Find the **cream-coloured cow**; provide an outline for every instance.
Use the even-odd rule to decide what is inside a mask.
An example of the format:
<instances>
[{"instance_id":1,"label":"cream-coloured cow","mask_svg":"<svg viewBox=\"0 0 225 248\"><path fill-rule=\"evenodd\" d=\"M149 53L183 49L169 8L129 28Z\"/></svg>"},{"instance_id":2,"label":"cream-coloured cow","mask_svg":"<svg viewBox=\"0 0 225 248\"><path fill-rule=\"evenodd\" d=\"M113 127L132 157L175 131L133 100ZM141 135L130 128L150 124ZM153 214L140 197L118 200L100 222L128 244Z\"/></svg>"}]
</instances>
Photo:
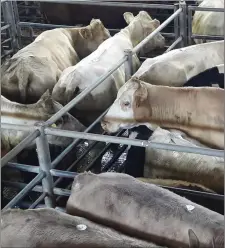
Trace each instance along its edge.
<instances>
[{"instance_id":1,"label":"cream-coloured cow","mask_svg":"<svg viewBox=\"0 0 225 248\"><path fill-rule=\"evenodd\" d=\"M22 104L10 101L1 95L1 123L7 123L17 125L25 125L33 127L36 122L45 121L62 108L61 104L58 103L52 100L52 98L48 91L44 93L38 102L34 104ZM21 142L30 132L21 131L6 129L1 129L1 149L6 153ZM69 114L66 114L56 122L54 126L56 128L67 130L82 131L86 128L79 122L79 121ZM56 145L62 147L64 147L71 143L73 139L69 138L50 135L47 135L47 137L49 144ZM32 149L35 144L35 140L26 147Z\"/></svg>"},{"instance_id":2,"label":"cream-coloured cow","mask_svg":"<svg viewBox=\"0 0 225 248\"><path fill-rule=\"evenodd\" d=\"M189 136L208 146L217 148L224 149L224 90L219 88L209 87L189 87L185 88L153 85L143 82L136 78L131 78L119 91L116 99L103 119L102 126L104 130L111 133L116 132L122 128L130 128L142 124L147 124L151 130L155 128L155 124L163 128L180 130L184 132Z\"/></svg>"},{"instance_id":3,"label":"cream-coloured cow","mask_svg":"<svg viewBox=\"0 0 225 248\"><path fill-rule=\"evenodd\" d=\"M192 32L193 34L202 35L207 35L211 36L218 35L224 36L224 12L203 11L195 11L193 18L192 25ZM199 7L216 8L224 8L224 0L202 0L204 1L200 2ZM205 42L203 41L210 42L213 40L202 39L194 39L195 43L198 44Z\"/></svg>"},{"instance_id":4,"label":"cream-coloured cow","mask_svg":"<svg viewBox=\"0 0 225 248\"><path fill-rule=\"evenodd\" d=\"M57 101L63 104L67 103L83 91L94 83L103 75L115 65L119 60L123 58L125 49L131 49L134 47L147 36L151 33L160 25L159 21L150 17L147 12L141 10L135 18L132 13L128 12L124 13L124 19L130 24L112 37L108 39L99 46L98 49L75 66L67 68L62 74L59 80L53 90L53 98ZM76 113L80 112L81 116L89 117L89 122L94 120L99 114L110 106L115 99L118 90L125 82L125 78L124 65L123 65L103 82L100 86L96 88L75 106ZM154 47L164 45L165 40L159 33L149 45ZM136 55L133 58L133 67L135 72L139 68L140 63ZM90 117L91 113L94 117Z\"/></svg>"},{"instance_id":5,"label":"cream-coloured cow","mask_svg":"<svg viewBox=\"0 0 225 248\"><path fill-rule=\"evenodd\" d=\"M42 94L48 89L51 91L58 80L63 70L70 66L77 64L82 59L94 51L104 41L110 37L109 31L107 30L99 19L93 19L88 26L80 28L58 28L51 30L45 31L38 36L32 43L20 50L11 58L2 65L1 72L1 91L2 95L13 101L16 101L22 103L33 103L39 100Z\"/></svg>"},{"instance_id":6,"label":"cream-coloured cow","mask_svg":"<svg viewBox=\"0 0 225 248\"><path fill-rule=\"evenodd\" d=\"M1 216L1 248L17 248L21 247L26 248L103 248L156 248L155 244L131 237L125 235L110 228L100 225L81 217L69 215L50 208L44 208L40 209L30 210L12 209L2 211Z\"/></svg>"},{"instance_id":7,"label":"cream-coloured cow","mask_svg":"<svg viewBox=\"0 0 225 248\"><path fill-rule=\"evenodd\" d=\"M222 158L203 155L197 154L180 152L165 150L157 149L146 146L145 154L144 177L149 178L171 179L182 180L194 183L197 183L217 192L222 193L224 190L224 159ZM167 144L174 144L183 146L194 147L198 148L199 147L192 142L190 142L175 132L166 130L165 129L157 128L153 133L149 139L150 142L155 142Z\"/></svg>"},{"instance_id":8,"label":"cream-coloured cow","mask_svg":"<svg viewBox=\"0 0 225 248\"><path fill-rule=\"evenodd\" d=\"M151 58L146 59L138 70L133 76L151 84L157 85L161 85L178 87L182 86L191 78L206 70L216 66L224 63L224 41L216 41L216 42L194 45L182 48L176 49L158 56Z\"/></svg>"},{"instance_id":9,"label":"cream-coloured cow","mask_svg":"<svg viewBox=\"0 0 225 248\"><path fill-rule=\"evenodd\" d=\"M104 225L112 226L117 230L137 238L142 238L160 245L164 245L173 248L181 248L196 247L212 248L216 242L212 245L212 240L217 241L220 237L224 241L224 218L221 214L214 212L172 192L152 184L142 182L135 178L125 174L112 172L97 174L86 172L78 175L74 180L70 196L66 208L68 214L79 216L93 220ZM190 231L197 238L195 246L190 245Z\"/></svg>"}]
</instances>

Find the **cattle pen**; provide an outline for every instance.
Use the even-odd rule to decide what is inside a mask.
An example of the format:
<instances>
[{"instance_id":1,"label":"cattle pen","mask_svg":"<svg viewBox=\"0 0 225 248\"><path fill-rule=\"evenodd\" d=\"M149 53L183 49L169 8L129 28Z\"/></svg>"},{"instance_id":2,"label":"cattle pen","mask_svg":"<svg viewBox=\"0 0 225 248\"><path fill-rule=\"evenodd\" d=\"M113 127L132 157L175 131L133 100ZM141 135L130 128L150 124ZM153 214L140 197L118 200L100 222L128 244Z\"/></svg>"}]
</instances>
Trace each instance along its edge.
<instances>
[{"instance_id":1,"label":"cattle pen","mask_svg":"<svg viewBox=\"0 0 225 248\"><path fill-rule=\"evenodd\" d=\"M37 123L33 128L25 126L5 123L1 123L1 128L22 131L29 131L30 133L23 141L4 156L1 160L1 167L16 169L24 173L33 173L31 181L27 183L1 179L5 187L12 187L20 190L5 205L3 209L13 208L18 206L32 209L42 204L49 208L64 207L58 203L61 198L68 198L70 195L70 189L71 183L75 176L80 172L91 170L97 173L108 171L124 172L124 163L128 146L147 147L172 151L183 152L220 157L224 158L224 151L220 150L205 148L198 148L168 144L150 142L145 140L132 139L128 138L128 130L121 131L114 135L108 135L104 132L97 132L101 120L107 112L107 110L98 117L84 132L61 130L51 127L54 123L83 99L88 94L97 87L123 64L125 65L126 82L133 75L132 66L133 55L139 51L142 47L158 33L164 30L167 26L173 22L173 32L167 32L163 33L164 37L170 39L169 44L163 52L168 52L175 48L188 46L192 44L192 39L202 39L221 40L225 38L221 36L205 36L192 34L192 15L195 10L202 11L207 11L224 12L223 8L203 8L193 4L189 4L184 1L173 1L173 3L150 3L146 0L138 1L125 0L121 1L85 0L46 0L41 2L63 4L68 4L80 6L105 6L109 8L114 7L118 8L126 7L131 11L144 10L148 11L155 10L166 10L170 11L169 15L161 21L161 25L136 46L133 50L128 50L124 51L124 57L113 66L106 74L102 76L88 88L83 91L76 97L45 122ZM2 10L1 30L2 42L1 41L2 60L13 55L23 46L22 41L27 40L32 41L37 35L34 34L34 29L51 29L59 27L68 27L68 25L63 25L40 22L41 18L29 18L29 10L38 8L35 4L39 1L33 1L26 5L23 1L17 1L1 0ZM201 204L201 201L211 201L220 206L218 211L223 213L224 195L197 191L198 190L194 190L163 186L163 187L188 198ZM56 157L52 159L46 135L52 135L73 138L74 140L71 144ZM25 147L36 139L36 149L39 166L12 162L12 159L25 149ZM56 169L59 163L63 163L66 156L83 141L91 141L81 152L77 159L63 169ZM105 144L95 157L85 161L83 167L78 170L79 165L90 153L92 149L102 143ZM31 34L26 37L23 32L23 28L29 28ZM108 28L112 34L118 32L120 28ZM26 197L28 204L20 205ZM35 197L27 196L32 192L36 192ZM27 15L25 19L24 14L27 9ZM142 56L141 61L146 60Z\"/></svg>"}]
</instances>

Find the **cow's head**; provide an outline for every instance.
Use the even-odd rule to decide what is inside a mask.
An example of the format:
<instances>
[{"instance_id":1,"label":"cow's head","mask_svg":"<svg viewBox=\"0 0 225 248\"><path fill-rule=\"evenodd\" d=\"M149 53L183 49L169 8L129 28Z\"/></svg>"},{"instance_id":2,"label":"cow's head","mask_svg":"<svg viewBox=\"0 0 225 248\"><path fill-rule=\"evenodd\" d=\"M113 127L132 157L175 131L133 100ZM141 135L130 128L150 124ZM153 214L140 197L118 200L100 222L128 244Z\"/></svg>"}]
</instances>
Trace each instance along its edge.
<instances>
[{"instance_id":1,"label":"cow's head","mask_svg":"<svg viewBox=\"0 0 225 248\"><path fill-rule=\"evenodd\" d=\"M148 88L147 84L141 81L136 78L132 78L118 90L117 98L112 105L107 113L104 117L101 123L103 129L110 133L118 132L117 131L124 128L128 128L128 129L141 124L146 124L149 128L154 129L150 124L147 124L151 115L151 109L149 103L149 95Z\"/></svg>"},{"instance_id":2,"label":"cow's head","mask_svg":"<svg viewBox=\"0 0 225 248\"><path fill-rule=\"evenodd\" d=\"M132 13L128 12L124 12L124 18L126 22L128 25L127 29L129 30L130 36L133 46L135 46L138 44L145 38L155 30L160 24L160 22L156 19L153 20L150 16L146 11L140 11L138 15L135 18ZM147 53L156 48L163 48L165 45L165 38L159 33L158 32L141 50L142 53Z\"/></svg>"},{"instance_id":3,"label":"cow's head","mask_svg":"<svg viewBox=\"0 0 225 248\"><path fill-rule=\"evenodd\" d=\"M49 91L46 91L42 96L40 100L37 102L36 107L37 105L36 111L39 110L39 115L41 116L45 116L45 121L61 109L63 106L57 102L53 100L51 95L50 95ZM75 131L84 131L85 127L76 119L71 115L68 112L64 115L51 126L58 129L66 130ZM47 135L47 137L49 144L55 145L57 146L64 147L71 143L73 139L65 137L55 136L51 135Z\"/></svg>"},{"instance_id":4,"label":"cow's head","mask_svg":"<svg viewBox=\"0 0 225 248\"><path fill-rule=\"evenodd\" d=\"M80 59L81 59L87 56L98 48L98 46L110 37L112 37L111 36L108 30L106 29L100 19L92 19L90 23L91 24L85 27L79 29L79 40L76 41L76 48L78 45L80 49L77 49L78 54Z\"/></svg>"}]
</instances>

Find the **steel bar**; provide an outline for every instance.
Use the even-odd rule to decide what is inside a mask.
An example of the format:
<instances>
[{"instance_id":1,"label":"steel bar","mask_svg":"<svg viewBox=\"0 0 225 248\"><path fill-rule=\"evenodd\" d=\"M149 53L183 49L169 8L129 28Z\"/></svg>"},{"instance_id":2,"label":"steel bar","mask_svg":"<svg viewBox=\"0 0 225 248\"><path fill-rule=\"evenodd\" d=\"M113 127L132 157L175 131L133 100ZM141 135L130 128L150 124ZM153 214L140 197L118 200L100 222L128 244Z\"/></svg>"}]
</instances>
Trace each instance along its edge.
<instances>
[{"instance_id":1,"label":"steel bar","mask_svg":"<svg viewBox=\"0 0 225 248\"><path fill-rule=\"evenodd\" d=\"M182 40L182 37L180 36L179 38L174 41L171 45L172 46L168 46L170 47L164 52L166 53L170 51L176 47L178 43L179 44Z\"/></svg>"},{"instance_id":2,"label":"steel bar","mask_svg":"<svg viewBox=\"0 0 225 248\"><path fill-rule=\"evenodd\" d=\"M3 209L5 210L9 208L11 208L15 205L26 196L29 192L33 188L45 177L45 173L43 172L41 172L28 184L13 198Z\"/></svg>"},{"instance_id":3,"label":"steel bar","mask_svg":"<svg viewBox=\"0 0 225 248\"><path fill-rule=\"evenodd\" d=\"M205 7L193 6L189 6L187 7L191 10L200 11L205 11L220 12L224 12L224 9L222 8L215 8Z\"/></svg>"},{"instance_id":4,"label":"steel bar","mask_svg":"<svg viewBox=\"0 0 225 248\"><path fill-rule=\"evenodd\" d=\"M39 196L37 200L29 206L29 209L33 209L36 208L36 207L39 203L43 201L46 195L46 193L43 193L43 194Z\"/></svg>"},{"instance_id":5,"label":"steel bar","mask_svg":"<svg viewBox=\"0 0 225 248\"><path fill-rule=\"evenodd\" d=\"M83 139L75 139L59 156L50 164L52 164L52 168L55 168L58 163L72 150L74 146L78 144ZM94 127L103 117L108 111L109 108L101 114L88 128L84 130L84 133L86 133L92 130Z\"/></svg>"},{"instance_id":6,"label":"steel bar","mask_svg":"<svg viewBox=\"0 0 225 248\"><path fill-rule=\"evenodd\" d=\"M37 151L40 169L46 173L46 176L42 181L43 192L46 193L45 201L46 207L54 208L55 206L55 199L53 191L53 180L52 176L50 172L51 166L51 160L50 156L49 145L46 136L44 132L44 127L41 123L39 126L39 128L41 135L36 139Z\"/></svg>"},{"instance_id":7,"label":"steel bar","mask_svg":"<svg viewBox=\"0 0 225 248\"><path fill-rule=\"evenodd\" d=\"M18 188L22 188L22 189L28 185L24 183L23 183L7 181L2 180L2 184L3 183L6 185ZM70 196L71 191L69 190L58 188L54 188L54 193L55 195L64 196ZM32 192L33 191L41 193L43 192L43 190L42 186L36 186L32 188Z\"/></svg>"},{"instance_id":8,"label":"steel bar","mask_svg":"<svg viewBox=\"0 0 225 248\"><path fill-rule=\"evenodd\" d=\"M180 36L179 31L179 21L178 17L175 17L174 22L174 31L175 39L176 41L179 37ZM174 14L179 8L179 4L174 4Z\"/></svg>"},{"instance_id":9,"label":"steel bar","mask_svg":"<svg viewBox=\"0 0 225 248\"><path fill-rule=\"evenodd\" d=\"M192 32L192 12L188 7L188 44L189 46L192 45L192 38L191 40Z\"/></svg>"},{"instance_id":10,"label":"steel bar","mask_svg":"<svg viewBox=\"0 0 225 248\"><path fill-rule=\"evenodd\" d=\"M36 166L22 164L14 163L10 163L10 161L7 165L8 167L20 170L20 171L27 172L38 173L36 174L40 173L40 168Z\"/></svg>"},{"instance_id":11,"label":"steel bar","mask_svg":"<svg viewBox=\"0 0 225 248\"><path fill-rule=\"evenodd\" d=\"M207 35L203 35L193 34L192 33L191 38L197 39L201 39L216 40L224 40L224 36L220 35L213 35L215 36Z\"/></svg>"},{"instance_id":12,"label":"steel bar","mask_svg":"<svg viewBox=\"0 0 225 248\"><path fill-rule=\"evenodd\" d=\"M16 31L17 45L18 45L17 49L20 49L22 47L21 38L21 31L19 26L18 25L18 24L20 20L18 10L17 2L15 1L12 2L12 3L14 11L14 16Z\"/></svg>"},{"instance_id":13,"label":"steel bar","mask_svg":"<svg viewBox=\"0 0 225 248\"><path fill-rule=\"evenodd\" d=\"M167 19L157 28L148 36L137 45L133 50L133 54L138 53L141 48L148 43L150 39L151 39L163 29L176 17L182 12L182 9L180 8L175 12Z\"/></svg>"},{"instance_id":14,"label":"steel bar","mask_svg":"<svg viewBox=\"0 0 225 248\"><path fill-rule=\"evenodd\" d=\"M133 54L131 49L126 49L124 52L127 59L126 60L124 65L125 71L125 82L127 82L133 74Z\"/></svg>"},{"instance_id":15,"label":"steel bar","mask_svg":"<svg viewBox=\"0 0 225 248\"><path fill-rule=\"evenodd\" d=\"M1 123L1 129L7 129L20 131L24 131L28 132L35 131L35 127L34 126L22 125L6 123Z\"/></svg>"},{"instance_id":16,"label":"steel bar","mask_svg":"<svg viewBox=\"0 0 225 248\"><path fill-rule=\"evenodd\" d=\"M5 40L0 44L3 45L11 41L13 39L9 38Z\"/></svg>"},{"instance_id":17,"label":"steel bar","mask_svg":"<svg viewBox=\"0 0 225 248\"><path fill-rule=\"evenodd\" d=\"M66 171L57 170L55 169L51 169L50 172L52 176L61 177L70 178L74 178L77 174L78 176L78 173Z\"/></svg>"},{"instance_id":18,"label":"steel bar","mask_svg":"<svg viewBox=\"0 0 225 248\"><path fill-rule=\"evenodd\" d=\"M169 150L173 151L190 153L206 155L210 156L223 157L224 157L224 151L215 149L203 148L192 147L176 145L152 142L144 140L138 140L126 138L109 136L110 135L105 135L85 133L74 131L60 130L52 128L46 128L44 133L48 134L65 137L76 138L88 139L97 141L114 143L119 144L131 145L135 146L146 147L151 147L156 149Z\"/></svg>"},{"instance_id":19,"label":"steel bar","mask_svg":"<svg viewBox=\"0 0 225 248\"><path fill-rule=\"evenodd\" d=\"M39 2L59 3L67 4L71 4L90 5L104 6L113 7L130 7L144 9L151 9L155 8L162 9L173 9L173 5L154 4L150 4L130 3L126 3L120 2L122 3L112 2L93 1L71 0L35 0L34 2L38 1Z\"/></svg>"},{"instance_id":20,"label":"steel bar","mask_svg":"<svg viewBox=\"0 0 225 248\"><path fill-rule=\"evenodd\" d=\"M5 25L1 27L1 32L11 27L10 26L9 24Z\"/></svg>"},{"instance_id":21,"label":"steel bar","mask_svg":"<svg viewBox=\"0 0 225 248\"><path fill-rule=\"evenodd\" d=\"M83 91L76 97L67 104L55 114L48 120L44 123L46 123L46 125L51 125L57 121L60 118L73 107L79 102L88 94L99 85L105 81L108 77L122 65L123 65L126 60L126 59L125 55L120 61L115 64L107 73L103 75L95 82L89 87L87 88Z\"/></svg>"},{"instance_id":22,"label":"steel bar","mask_svg":"<svg viewBox=\"0 0 225 248\"><path fill-rule=\"evenodd\" d=\"M34 131L34 132L30 134L16 146L1 159L1 168L3 167L20 152L32 142L34 141L36 137L39 137L37 136L41 133L37 130Z\"/></svg>"}]
</instances>

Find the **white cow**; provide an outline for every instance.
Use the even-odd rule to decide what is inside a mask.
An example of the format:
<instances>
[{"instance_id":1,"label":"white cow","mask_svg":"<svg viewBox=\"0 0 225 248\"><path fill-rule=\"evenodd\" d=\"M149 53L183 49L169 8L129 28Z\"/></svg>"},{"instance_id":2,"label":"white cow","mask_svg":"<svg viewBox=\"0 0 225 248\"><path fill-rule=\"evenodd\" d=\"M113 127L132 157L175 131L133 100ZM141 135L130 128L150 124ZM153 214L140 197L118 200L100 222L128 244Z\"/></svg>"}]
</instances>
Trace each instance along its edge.
<instances>
[{"instance_id":1,"label":"white cow","mask_svg":"<svg viewBox=\"0 0 225 248\"><path fill-rule=\"evenodd\" d=\"M160 25L159 21L155 19L153 21L146 11L140 11L138 15L135 18L132 13L128 12L124 13L124 17L129 25L118 33L101 44L97 50L76 65L65 70L58 81L53 90L53 98L62 104L66 104L78 94L93 84L124 56L124 50L133 48ZM100 86L95 89L76 105L76 112L81 111L83 116L89 116L93 113L94 118L111 105L115 99L118 90L125 82L124 64L121 67L103 82ZM157 46L164 45L165 40L159 33L153 40L158 42L148 44L150 45ZM140 63L136 55L133 58L133 66L135 71L139 68Z\"/></svg>"},{"instance_id":2,"label":"white cow","mask_svg":"<svg viewBox=\"0 0 225 248\"><path fill-rule=\"evenodd\" d=\"M223 192L224 188L224 159L222 158L190 153L178 152L158 149L147 147L145 151L145 156L144 177L148 178L173 179L186 181L200 184L208 188L217 192ZM160 128L157 128L153 133L149 139L150 142L156 142L168 144L174 144L184 146L195 147L197 148L198 146L191 142L183 138L175 132L171 132Z\"/></svg>"},{"instance_id":3,"label":"white cow","mask_svg":"<svg viewBox=\"0 0 225 248\"><path fill-rule=\"evenodd\" d=\"M196 11L193 17L192 28L192 32L193 34L204 35L219 35L223 36L224 34L224 12L203 11ZM224 8L224 0L203 0L199 5L199 7L220 8ZM203 41L210 42L213 40L201 39L194 39L195 43L198 44L205 42Z\"/></svg>"},{"instance_id":4,"label":"white cow","mask_svg":"<svg viewBox=\"0 0 225 248\"><path fill-rule=\"evenodd\" d=\"M37 103L33 104L27 104L27 105L9 101L9 100L2 96L1 97L1 122L5 123L31 126L32 127L36 122L45 121L63 107L57 102L53 101L48 90L40 99ZM6 154L7 152L20 143L30 132L21 131L6 129L1 129L1 140L2 148ZM60 129L69 130L84 131L85 127L73 117L69 114L66 114L56 122L53 126ZM49 135L47 135L48 143L54 145L64 147L71 143L73 139L69 138ZM35 145L35 141L29 144L27 148L31 148Z\"/></svg>"},{"instance_id":5,"label":"white cow","mask_svg":"<svg viewBox=\"0 0 225 248\"><path fill-rule=\"evenodd\" d=\"M158 85L172 86L176 87L183 86L189 79L198 74L208 69L224 63L224 41L218 41L214 42L190 46L183 48L175 49L167 53L151 58L145 60L139 69L133 76L151 84Z\"/></svg>"},{"instance_id":6,"label":"white cow","mask_svg":"<svg viewBox=\"0 0 225 248\"><path fill-rule=\"evenodd\" d=\"M144 82L136 78L131 78L118 92L117 98L102 121L102 126L104 130L111 133L116 132L122 128L130 128L142 124L148 125L152 130L155 124L163 128L174 129L181 130L191 137L206 145L224 150L224 89L211 87L188 87L184 88L152 85Z\"/></svg>"},{"instance_id":7,"label":"white cow","mask_svg":"<svg viewBox=\"0 0 225 248\"><path fill-rule=\"evenodd\" d=\"M51 91L58 80L63 70L70 66L77 64L82 59L87 56L96 49L104 41L110 37L109 31L104 26L101 21L97 19L93 19L88 26L80 28L58 28L41 33L33 42L19 51L2 65L1 72L2 77L1 80L2 94L10 100L25 103L33 103L39 100L42 94L48 89Z\"/></svg>"}]
</instances>

